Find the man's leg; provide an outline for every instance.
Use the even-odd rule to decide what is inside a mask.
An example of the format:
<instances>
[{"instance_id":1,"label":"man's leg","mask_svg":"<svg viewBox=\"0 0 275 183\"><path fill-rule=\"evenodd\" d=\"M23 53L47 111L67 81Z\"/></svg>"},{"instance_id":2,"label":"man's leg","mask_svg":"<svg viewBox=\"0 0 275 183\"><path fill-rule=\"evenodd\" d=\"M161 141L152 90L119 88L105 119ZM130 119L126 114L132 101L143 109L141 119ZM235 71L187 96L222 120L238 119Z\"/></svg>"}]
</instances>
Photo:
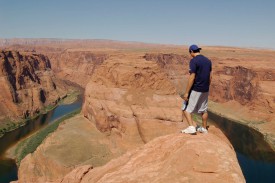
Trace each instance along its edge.
<instances>
[{"instance_id":1,"label":"man's leg","mask_svg":"<svg viewBox=\"0 0 275 183\"><path fill-rule=\"evenodd\" d=\"M183 112L189 126L184 130L182 130L182 133L189 133L193 134L196 133L196 124L197 123L193 122L191 114L192 113L196 110L196 104L198 100L199 94L198 96L198 92L192 91L191 92L188 103L186 110Z\"/></svg>"},{"instance_id":2,"label":"man's leg","mask_svg":"<svg viewBox=\"0 0 275 183\"><path fill-rule=\"evenodd\" d=\"M189 126L194 126L197 125L193 122L192 118L191 113L190 113L185 110L186 111L183 111L185 117Z\"/></svg>"},{"instance_id":3,"label":"man's leg","mask_svg":"<svg viewBox=\"0 0 275 183\"><path fill-rule=\"evenodd\" d=\"M189 126L196 126L196 124L192 119L191 113L195 112L196 110L197 103L199 99L200 95L199 92L194 91L192 90L190 94L190 95L187 107L185 111L184 110L184 114Z\"/></svg>"},{"instance_id":4,"label":"man's leg","mask_svg":"<svg viewBox=\"0 0 275 183\"><path fill-rule=\"evenodd\" d=\"M207 124L208 114L209 113L206 112L202 113L202 123L204 128L206 129Z\"/></svg>"},{"instance_id":5,"label":"man's leg","mask_svg":"<svg viewBox=\"0 0 275 183\"><path fill-rule=\"evenodd\" d=\"M196 129L194 124L192 123L194 123L191 116L191 113L186 111L187 110L183 111L183 113L186 119L189 126L185 129L180 131L182 132L180 133L195 134L196 134Z\"/></svg>"},{"instance_id":6,"label":"man's leg","mask_svg":"<svg viewBox=\"0 0 275 183\"><path fill-rule=\"evenodd\" d=\"M198 112L201 113L202 119L202 128L198 128L200 129L196 130L202 133L207 133L207 128L206 130L207 125L208 115L207 111L208 103L208 92L204 92L206 93L201 93L200 100L199 98L198 105L198 110L199 108Z\"/></svg>"}]
</instances>

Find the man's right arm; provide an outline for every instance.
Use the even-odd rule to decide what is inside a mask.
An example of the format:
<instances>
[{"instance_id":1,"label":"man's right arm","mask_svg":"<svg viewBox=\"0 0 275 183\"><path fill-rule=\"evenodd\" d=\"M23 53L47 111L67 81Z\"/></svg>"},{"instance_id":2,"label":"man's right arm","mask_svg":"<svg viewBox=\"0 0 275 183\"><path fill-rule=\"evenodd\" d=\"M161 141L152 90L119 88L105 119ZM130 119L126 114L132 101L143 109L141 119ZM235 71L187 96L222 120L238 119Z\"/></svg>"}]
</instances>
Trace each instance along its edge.
<instances>
[{"instance_id":1,"label":"man's right arm","mask_svg":"<svg viewBox=\"0 0 275 183\"><path fill-rule=\"evenodd\" d=\"M193 86L196 74L195 73L191 73L189 77L188 82L185 93L183 97L183 98L186 102L188 100L188 96L192 86Z\"/></svg>"}]
</instances>

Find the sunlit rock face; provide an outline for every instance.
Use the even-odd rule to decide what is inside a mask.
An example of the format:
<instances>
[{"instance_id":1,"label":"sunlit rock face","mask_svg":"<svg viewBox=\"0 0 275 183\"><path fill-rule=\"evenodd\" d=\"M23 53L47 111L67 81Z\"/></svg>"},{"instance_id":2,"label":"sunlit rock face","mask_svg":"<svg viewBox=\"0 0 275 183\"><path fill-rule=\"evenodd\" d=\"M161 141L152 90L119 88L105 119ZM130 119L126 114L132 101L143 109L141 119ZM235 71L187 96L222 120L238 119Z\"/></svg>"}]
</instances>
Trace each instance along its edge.
<instances>
[{"instance_id":1,"label":"sunlit rock face","mask_svg":"<svg viewBox=\"0 0 275 183\"><path fill-rule=\"evenodd\" d=\"M130 59L125 58L121 58L117 57L112 58L99 67L88 84L85 91L85 101L83 105L83 112L84 116L96 124L97 128L102 132L111 132L113 129L119 131L121 134L128 133L127 129L127 125L136 126L142 140L142 141L147 142L155 136L159 136L161 134L165 134L179 124L182 120L182 116L180 107L182 99L178 95L174 86L169 80L167 74L161 70L157 64L153 62L149 62L137 56Z\"/></svg>"},{"instance_id":2,"label":"sunlit rock face","mask_svg":"<svg viewBox=\"0 0 275 183\"><path fill-rule=\"evenodd\" d=\"M37 54L28 52L6 51L0 51L0 77L1 83L0 88L1 92L0 97L0 119L7 119L14 120L27 117L39 112L43 107L53 104L61 98L66 94L66 89L64 84L55 77L51 69L51 65L49 59L45 56L41 54Z\"/></svg>"}]
</instances>

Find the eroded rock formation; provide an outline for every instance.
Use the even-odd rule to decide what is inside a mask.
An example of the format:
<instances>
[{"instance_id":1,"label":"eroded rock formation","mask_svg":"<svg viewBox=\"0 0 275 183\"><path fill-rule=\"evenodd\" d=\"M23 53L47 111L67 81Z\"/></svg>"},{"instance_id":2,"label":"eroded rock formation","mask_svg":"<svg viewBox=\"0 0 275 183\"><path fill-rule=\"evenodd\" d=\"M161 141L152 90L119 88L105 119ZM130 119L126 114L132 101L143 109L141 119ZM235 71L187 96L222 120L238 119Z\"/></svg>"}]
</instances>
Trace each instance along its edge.
<instances>
[{"instance_id":1,"label":"eroded rock formation","mask_svg":"<svg viewBox=\"0 0 275 183\"><path fill-rule=\"evenodd\" d=\"M68 50L64 50L64 51L56 53L46 53L49 57L51 60L53 70L58 78L62 78L64 80L68 80L70 81L78 84L84 88L89 81L98 66L99 66L108 58L108 54L106 53L95 53L91 51Z\"/></svg>"},{"instance_id":2,"label":"eroded rock formation","mask_svg":"<svg viewBox=\"0 0 275 183\"><path fill-rule=\"evenodd\" d=\"M58 79L56 79L51 69L51 65L49 59L45 56L40 54L30 53L20 53L16 51L0 51L0 77L1 83L0 88L1 92L0 97L0 116L1 120L10 119L18 119L27 117L39 112L42 108L48 105L53 104L65 95L66 93L62 84Z\"/></svg>"},{"instance_id":3,"label":"eroded rock formation","mask_svg":"<svg viewBox=\"0 0 275 183\"><path fill-rule=\"evenodd\" d=\"M125 130L125 124L131 124L138 127L138 131L144 142L148 142L150 138L143 133L151 134L153 138L154 133L164 134L170 129L167 127L165 131L157 130L158 126L168 126L169 123L177 123L183 120L180 108L181 102L182 100L177 93L175 88L168 78L166 73L161 70L155 62L146 62L144 59L137 57L130 60L119 59L114 61L111 59L107 61L97 69L95 74L87 85L85 93L85 101L83 105L83 113L85 117L94 122L100 131L105 132L111 132L113 128L123 134ZM155 132L150 132L153 128Z\"/></svg>"},{"instance_id":4,"label":"eroded rock formation","mask_svg":"<svg viewBox=\"0 0 275 183\"><path fill-rule=\"evenodd\" d=\"M182 55L170 53L165 54L161 53L147 53L144 55L144 59L148 61L153 61L157 63L168 75L169 78L176 88L178 93L181 94L184 92L183 87L186 81L186 74L188 74L189 60L190 58L186 55Z\"/></svg>"}]
</instances>

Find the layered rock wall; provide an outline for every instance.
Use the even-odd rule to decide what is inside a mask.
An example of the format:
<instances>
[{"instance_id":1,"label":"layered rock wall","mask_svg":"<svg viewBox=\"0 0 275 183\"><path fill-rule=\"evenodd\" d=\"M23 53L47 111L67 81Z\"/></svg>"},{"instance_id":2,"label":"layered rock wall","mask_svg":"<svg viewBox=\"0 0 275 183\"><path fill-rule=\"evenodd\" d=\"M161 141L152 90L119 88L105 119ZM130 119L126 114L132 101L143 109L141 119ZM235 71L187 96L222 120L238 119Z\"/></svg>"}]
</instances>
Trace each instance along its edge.
<instances>
[{"instance_id":1,"label":"layered rock wall","mask_svg":"<svg viewBox=\"0 0 275 183\"><path fill-rule=\"evenodd\" d=\"M170 53L171 54L155 53L147 53L144 55L144 59L148 61L153 61L157 63L168 75L169 78L174 85L177 90L178 93L181 94L184 92L184 87L187 77L189 65L189 57L186 55L182 55Z\"/></svg>"},{"instance_id":2,"label":"layered rock wall","mask_svg":"<svg viewBox=\"0 0 275 183\"><path fill-rule=\"evenodd\" d=\"M64 91L64 87L61 82L56 79L51 69L51 65L49 59L45 56L40 54L26 53L20 53L16 51L0 51L0 77L1 83L0 88L1 92L0 97L0 115L2 119L5 118L13 119L24 118L32 115L39 112L41 108L54 103L66 94L66 91Z\"/></svg>"},{"instance_id":3,"label":"layered rock wall","mask_svg":"<svg viewBox=\"0 0 275 183\"><path fill-rule=\"evenodd\" d=\"M104 53L95 53L92 51L73 51L63 50L65 51L54 53L46 53L49 57L51 61L53 70L57 77L63 80L68 80L75 83L79 84L81 87L85 88L85 87L89 81L97 67L101 65L108 57L108 54Z\"/></svg>"},{"instance_id":4,"label":"layered rock wall","mask_svg":"<svg viewBox=\"0 0 275 183\"><path fill-rule=\"evenodd\" d=\"M211 86L210 99L216 102L221 103L232 101L236 101L242 105L254 110L266 111L268 113L275 113L275 96L271 93L272 88L270 84L275 81L275 74L274 70L270 69L265 69L249 68L245 66L230 66L223 63L227 61L232 61L232 59L223 59L214 57L213 59L211 58L213 66L213 80ZM164 69L168 74L170 79L174 82L175 86L179 86L179 93L182 93L184 88L186 84L186 80L188 77L188 65L191 58L185 55L155 53L151 54L147 53L144 58L149 61L154 61ZM242 62L238 59L234 59L233 62ZM178 80L181 79L181 82Z\"/></svg>"}]
</instances>

